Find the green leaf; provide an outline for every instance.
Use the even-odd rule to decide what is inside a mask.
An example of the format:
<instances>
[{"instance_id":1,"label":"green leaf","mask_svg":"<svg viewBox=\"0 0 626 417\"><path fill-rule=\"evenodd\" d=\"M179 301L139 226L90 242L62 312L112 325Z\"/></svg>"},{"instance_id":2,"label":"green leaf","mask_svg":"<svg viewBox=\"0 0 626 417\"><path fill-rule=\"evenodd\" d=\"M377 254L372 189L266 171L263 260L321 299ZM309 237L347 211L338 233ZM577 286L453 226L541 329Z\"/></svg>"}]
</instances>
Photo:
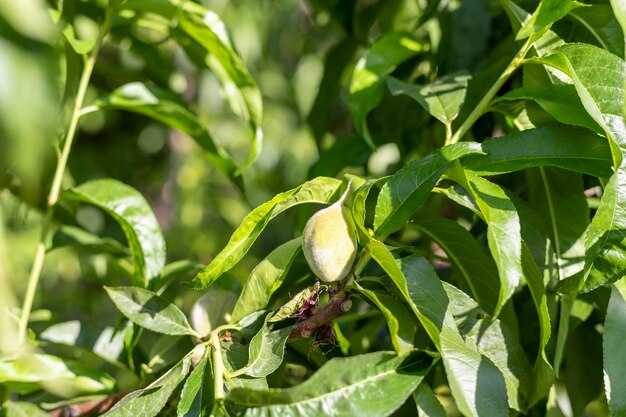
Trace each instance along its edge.
<instances>
[{"instance_id":1,"label":"green leaf","mask_svg":"<svg viewBox=\"0 0 626 417\"><path fill-rule=\"evenodd\" d=\"M299 237L281 245L275 249L263 260L256 266L249 276L235 305L230 322L235 323L244 317L256 311L264 309L267 305L272 295L282 284L294 260L302 249L302 239Z\"/></svg>"},{"instance_id":2,"label":"green leaf","mask_svg":"<svg viewBox=\"0 0 626 417\"><path fill-rule=\"evenodd\" d=\"M580 44L560 46L549 56L533 60L556 68L570 76L586 110L605 131L611 148L615 172L607 184L599 207L587 231L586 238L586 247L585 268L578 276L563 282L561 289L566 292L589 291L600 285L616 281L626 273L626 256L624 256L626 243L626 218L624 214L626 195L626 164L623 159L626 148L626 129L623 112L625 71L624 60L602 49L590 45ZM596 68L603 68L600 72Z\"/></svg>"},{"instance_id":3,"label":"green leaf","mask_svg":"<svg viewBox=\"0 0 626 417\"><path fill-rule=\"evenodd\" d=\"M449 304L449 300L442 283L430 265L424 258L412 256L396 261L383 243L372 239L367 247L372 257L390 277L403 296L441 354L451 390L458 407L463 414L470 416L495 415L506 415L508 411L506 385L502 375L493 362L479 352L475 344L463 339L455 323Z\"/></svg>"},{"instance_id":4,"label":"green leaf","mask_svg":"<svg viewBox=\"0 0 626 417\"><path fill-rule=\"evenodd\" d=\"M623 348L626 343L626 333L624 329L626 325L626 282L622 279L611 286L611 293L604 328L603 342L604 362L604 377L609 406L612 416L619 417L626 416L626 381L624 377L626 370L626 363L623 356L624 349Z\"/></svg>"},{"instance_id":5,"label":"green leaf","mask_svg":"<svg viewBox=\"0 0 626 417\"><path fill-rule=\"evenodd\" d=\"M246 162L234 175L238 175L256 160L261 150L263 133L261 129L262 107L262 101L261 92L247 70L235 48L221 19L213 12L207 9L201 10L198 5L188 6L183 2L183 10L178 16L178 24L175 29L175 36L182 40L181 44L187 52L196 55L198 51L192 49L196 45L201 47L202 58L221 81L224 92L231 108L248 122L250 134L252 140L250 153ZM192 39L195 45L190 45L185 39Z\"/></svg>"},{"instance_id":6,"label":"green leaf","mask_svg":"<svg viewBox=\"0 0 626 417\"><path fill-rule=\"evenodd\" d=\"M612 174L610 149L606 142L587 130L569 127L547 127L526 130L487 140L481 144L485 155L474 155L464 158L461 163L465 167L481 175L491 175L516 171L539 166L554 166L599 177L608 177Z\"/></svg>"},{"instance_id":7,"label":"green leaf","mask_svg":"<svg viewBox=\"0 0 626 417\"><path fill-rule=\"evenodd\" d=\"M374 43L358 61L354 70L350 86L350 109L354 119L356 129L373 149L375 146L367 125L367 114L375 108L380 101L384 92L386 74L392 73L396 66L422 51L423 47L412 35L406 32L391 32L384 35Z\"/></svg>"},{"instance_id":8,"label":"green leaf","mask_svg":"<svg viewBox=\"0 0 626 417\"><path fill-rule=\"evenodd\" d=\"M572 0L541 0L539 5L529 20L527 20L517 34L515 39L519 40L534 36L533 39L537 39L542 34L555 22L566 16L572 7Z\"/></svg>"},{"instance_id":9,"label":"green leaf","mask_svg":"<svg viewBox=\"0 0 626 417\"><path fill-rule=\"evenodd\" d=\"M405 307L396 299L393 296L370 290L365 288L359 284L355 283L356 289L375 305L381 312L384 316L388 326L393 346L396 352L400 355L411 351L414 347L413 341L415 334L415 327L412 317Z\"/></svg>"},{"instance_id":10,"label":"green leaf","mask_svg":"<svg viewBox=\"0 0 626 417\"><path fill-rule=\"evenodd\" d=\"M502 373L506 384L509 404L510 407L516 410L525 410L531 378L531 368L525 352L518 339L510 329L501 320L489 318L485 312L467 295L452 285L444 282L444 287L450 300L450 307L461 332L464 338L471 338L478 347L478 350L492 361Z\"/></svg>"},{"instance_id":11,"label":"green leaf","mask_svg":"<svg viewBox=\"0 0 626 417\"><path fill-rule=\"evenodd\" d=\"M469 171L465 171L461 178L455 178L472 196L483 214L488 227L487 235L489 248L498 269L500 280L500 288L498 300L494 315L498 315L504 305L510 298L523 279L523 272L521 263L522 243L520 221L515 206L499 186Z\"/></svg>"},{"instance_id":12,"label":"green leaf","mask_svg":"<svg viewBox=\"0 0 626 417\"><path fill-rule=\"evenodd\" d=\"M200 289L208 287L222 274L233 267L248 251L254 242L272 218L294 206L305 203L316 203L329 204L341 184L340 180L324 177L319 177L284 193L279 194L271 200L259 206L246 216L242 223L233 234L225 248L220 252L204 270L199 273L189 285L193 288Z\"/></svg>"},{"instance_id":13,"label":"green leaf","mask_svg":"<svg viewBox=\"0 0 626 417\"><path fill-rule=\"evenodd\" d=\"M583 106L577 94L575 87L569 84L540 84L542 85L525 86L510 91L493 102L494 104L500 101L531 100L537 103L544 110L561 123L584 127L597 132L601 131L598 125L589 115Z\"/></svg>"},{"instance_id":14,"label":"green leaf","mask_svg":"<svg viewBox=\"0 0 626 417\"><path fill-rule=\"evenodd\" d=\"M106 96L96 101L95 105L102 109L113 108L143 114L187 134L206 152L206 156L213 162L218 169L232 180L242 189L243 185L241 178L236 178L237 168L226 150L215 143L207 128L198 117L179 96L169 91L153 85L137 82L133 82L119 87Z\"/></svg>"},{"instance_id":15,"label":"green leaf","mask_svg":"<svg viewBox=\"0 0 626 417\"><path fill-rule=\"evenodd\" d=\"M385 417L394 412L407 398L428 372L433 361L431 357L423 353L415 352L399 357L390 352L375 352L351 357L331 359L305 382L292 388L263 390L235 389L229 392L226 400L229 408L239 411L238 416L290 417L317 416L325 415L331 410L334 415L373 417Z\"/></svg>"},{"instance_id":16,"label":"green leaf","mask_svg":"<svg viewBox=\"0 0 626 417\"><path fill-rule=\"evenodd\" d=\"M177 407L177 417L199 417L208 416L213 407L213 377L211 368L212 366L209 358L209 354L206 352L202 359L189 375L184 384Z\"/></svg>"},{"instance_id":17,"label":"green leaf","mask_svg":"<svg viewBox=\"0 0 626 417\"><path fill-rule=\"evenodd\" d=\"M164 407L174 391L189 373L194 352L191 352L165 374L145 388L134 391L127 395L121 400L116 405L103 415L103 417L156 417Z\"/></svg>"},{"instance_id":18,"label":"green leaf","mask_svg":"<svg viewBox=\"0 0 626 417\"><path fill-rule=\"evenodd\" d=\"M57 396L70 398L87 393L103 393L110 392L116 383L111 377L102 371L88 368L78 362L65 360L56 356L45 354L26 354L18 356L11 356L5 355L0 360L0 383L12 390L18 392L27 392L41 388Z\"/></svg>"},{"instance_id":19,"label":"green leaf","mask_svg":"<svg viewBox=\"0 0 626 417\"><path fill-rule=\"evenodd\" d=\"M161 271L165 263L165 242L159 225L150 207L144 197L135 189L114 179L101 179L87 182L63 192L63 199L83 202L91 204L104 210L118 222L127 239L134 265L133 282L136 286L146 287L152 285Z\"/></svg>"},{"instance_id":20,"label":"green leaf","mask_svg":"<svg viewBox=\"0 0 626 417\"><path fill-rule=\"evenodd\" d=\"M479 143L463 142L438 149L420 160L410 162L392 176L382 188L377 201L374 222L374 235L378 237L390 234L401 229L426 199L441 176L452 162L464 156L483 152Z\"/></svg>"},{"instance_id":21,"label":"green leaf","mask_svg":"<svg viewBox=\"0 0 626 417\"><path fill-rule=\"evenodd\" d=\"M191 310L190 316L192 327L199 334L203 337L208 336L210 332L220 326L229 322L229 318L237 300L236 296L233 292L226 290L215 288L208 291L195 302Z\"/></svg>"},{"instance_id":22,"label":"green leaf","mask_svg":"<svg viewBox=\"0 0 626 417\"><path fill-rule=\"evenodd\" d=\"M473 297L483 309L491 314L496 310L500 283L498 279L498 270L493 260L486 254L472 235L455 221L444 219L436 219L438 220L422 221L416 224L417 228L436 242L446 253L451 261L456 267L470 289Z\"/></svg>"},{"instance_id":23,"label":"green leaf","mask_svg":"<svg viewBox=\"0 0 626 417\"><path fill-rule=\"evenodd\" d=\"M368 179L353 192L350 193L348 197L347 209L351 216L356 229L358 240L360 244L365 245L372 238L366 226L366 202L370 192L373 187L387 180L387 178L380 178L378 179Z\"/></svg>"},{"instance_id":24,"label":"green leaf","mask_svg":"<svg viewBox=\"0 0 626 417\"><path fill-rule=\"evenodd\" d=\"M620 57L624 57L624 33L616 17L617 13L614 16L611 6L603 4L591 4L584 7L578 7L571 10L568 15L573 23L580 28L579 32L587 34L589 38L589 43L593 43Z\"/></svg>"},{"instance_id":25,"label":"green leaf","mask_svg":"<svg viewBox=\"0 0 626 417\"><path fill-rule=\"evenodd\" d=\"M284 327L276 330L270 330L266 319L266 322L259 332L254 336L250 343L249 350L249 360L246 366L246 374L253 377L264 377L274 372L282 363L285 348L285 344L293 326Z\"/></svg>"},{"instance_id":26,"label":"green leaf","mask_svg":"<svg viewBox=\"0 0 626 417\"><path fill-rule=\"evenodd\" d=\"M89 232L77 227L67 226L61 226L53 236L51 247L48 250L48 252L60 248L75 248L79 250L94 254L107 253L115 257L125 257L129 255L129 250L117 241L109 238L101 238Z\"/></svg>"},{"instance_id":27,"label":"green leaf","mask_svg":"<svg viewBox=\"0 0 626 417\"><path fill-rule=\"evenodd\" d=\"M457 73L442 77L431 83L424 85L418 85L405 82L390 76L387 82L392 95L407 95L415 100L430 114L448 126L456 118L464 101L468 82L471 77L469 74L461 73Z\"/></svg>"},{"instance_id":28,"label":"green leaf","mask_svg":"<svg viewBox=\"0 0 626 417\"><path fill-rule=\"evenodd\" d=\"M6 411L6 417L49 417L50 414L42 410L34 404L25 402L20 402L8 401L2 405L2 409Z\"/></svg>"},{"instance_id":29,"label":"green leaf","mask_svg":"<svg viewBox=\"0 0 626 417\"><path fill-rule=\"evenodd\" d=\"M108 294L120 312L133 322L140 326L158 333L170 335L187 335L200 336L191 327L182 311L175 305L171 303L162 297L148 290L136 287L105 287Z\"/></svg>"},{"instance_id":30,"label":"green leaf","mask_svg":"<svg viewBox=\"0 0 626 417\"><path fill-rule=\"evenodd\" d=\"M435 395L430 387L423 381L417 388L413 395L414 400L417 407L418 417L447 417L445 410L440 402Z\"/></svg>"},{"instance_id":31,"label":"green leaf","mask_svg":"<svg viewBox=\"0 0 626 417\"><path fill-rule=\"evenodd\" d=\"M289 318L300 310L304 305L305 300L308 300L317 295L319 290L319 286L315 285L317 286L306 287L300 291L295 295L276 312L268 321L270 323L281 321Z\"/></svg>"}]
</instances>

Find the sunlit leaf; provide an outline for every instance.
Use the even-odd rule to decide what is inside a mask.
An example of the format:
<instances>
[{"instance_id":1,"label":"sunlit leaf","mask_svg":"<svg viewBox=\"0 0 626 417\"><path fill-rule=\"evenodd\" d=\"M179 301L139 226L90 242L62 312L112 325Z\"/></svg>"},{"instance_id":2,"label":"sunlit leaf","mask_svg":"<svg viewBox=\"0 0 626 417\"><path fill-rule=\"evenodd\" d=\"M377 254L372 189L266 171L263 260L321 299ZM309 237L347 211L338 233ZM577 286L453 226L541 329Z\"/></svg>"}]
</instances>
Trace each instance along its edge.
<instances>
[{"instance_id":1,"label":"sunlit leaf","mask_svg":"<svg viewBox=\"0 0 626 417\"><path fill-rule=\"evenodd\" d=\"M230 391L227 397L227 405L240 416L288 417L312 417L327 414L328 410L337 415L372 417L384 417L389 415L401 405L425 376L432 363L432 358L425 354L416 352L401 356L388 352L375 352L346 358L336 358L329 361L305 382L292 388L263 390L237 389Z\"/></svg>"},{"instance_id":2,"label":"sunlit leaf","mask_svg":"<svg viewBox=\"0 0 626 417\"><path fill-rule=\"evenodd\" d=\"M165 242L159 225L150 207L144 197L135 189L114 179L101 179L87 182L63 192L63 199L84 202L103 209L117 221L122 229L127 239L134 266L133 281L135 285L143 287L150 286L158 276L165 263Z\"/></svg>"},{"instance_id":3,"label":"sunlit leaf","mask_svg":"<svg viewBox=\"0 0 626 417\"><path fill-rule=\"evenodd\" d=\"M192 329L183 313L179 308L162 297L148 290L136 287L104 287L117 308L128 318L136 324L140 326L158 333L173 335L191 335L198 336L198 334Z\"/></svg>"},{"instance_id":4,"label":"sunlit leaf","mask_svg":"<svg viewBox=\"0 0 626 417\"><path fill-rule=\"evenodd\" d=\"M189 285L198 289L205 288L212 284L221 274L230 269L244 256L271 219L286 210L294 206L305 203L316 203L329 204L342 182L333 178L319 177L283 193L279 194L271 200L257 207L244 219L242 223L232 235L227 245L212 261L204 270L199 273Z\"/></svg>"},{"instance_id":5,"label":"sunlit leaf","mask_svg":"<svg viewBox=\"0 0 626 417\"><path fill-rule=\"evenodd\" d=\"M402 228L426 199L441 176L452 162L466 155L483 153L480 143L464 142L441 148L419 160L410 162L392 176L382 188L377 200L374 222L374 233L378 237L390 234Z\"/></svg>"}]
</instances>

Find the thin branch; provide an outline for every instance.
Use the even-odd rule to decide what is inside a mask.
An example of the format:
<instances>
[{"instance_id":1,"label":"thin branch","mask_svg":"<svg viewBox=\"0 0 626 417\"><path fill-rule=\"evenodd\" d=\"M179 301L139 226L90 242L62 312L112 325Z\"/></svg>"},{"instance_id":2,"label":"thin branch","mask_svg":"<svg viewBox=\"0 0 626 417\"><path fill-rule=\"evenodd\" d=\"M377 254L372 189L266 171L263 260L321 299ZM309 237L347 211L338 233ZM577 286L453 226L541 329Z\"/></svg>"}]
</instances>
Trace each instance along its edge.
<instances>
[{"instance_id":1,"label":"thin branch","mask_svg":"<svg viewBox=\"0 0 626 417\"><path fill-rule=\"evenodd\" d=\"M331 322L337 318L345 314L350 310L352 303L347 292L342 291L335 294L331 297L326 305L317 311L311 316L297 323L293 328L289 337L290 339L307 338L311 336L315 330Z\"/></svg>"},{"instance_id":2,"label":"thin branch","mask_svg":"<svg viewBox=\"0 0 626 417\"><path fill-rule=\"evenodd\" d=\"M50 412L50 417L77 417L98 416L104 413L110 409L124 397L132 391L126 391L113 394L107 397L69 405L63 407Z\"/></svg>"}]
</instances>

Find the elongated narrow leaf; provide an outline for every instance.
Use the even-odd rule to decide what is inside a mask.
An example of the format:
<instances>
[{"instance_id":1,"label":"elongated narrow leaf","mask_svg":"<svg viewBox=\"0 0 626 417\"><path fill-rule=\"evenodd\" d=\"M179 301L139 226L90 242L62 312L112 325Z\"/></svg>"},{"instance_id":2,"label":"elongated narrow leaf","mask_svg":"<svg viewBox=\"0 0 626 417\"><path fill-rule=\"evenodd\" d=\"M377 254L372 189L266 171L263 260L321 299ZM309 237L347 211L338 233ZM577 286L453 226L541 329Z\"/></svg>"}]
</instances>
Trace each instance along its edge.
<instances>
[{"instance_id":1,"label":"elongated narrow leaf","mask_svg":"<svg viewBox=\"0 0 626 417\"><path fill-rule=\"evenodd\" d=\"M430 387L424 382L422 382L413 394L414 399L417 407L418 417L448 417L441 403L437 398Z\"/></svg>"},{"instance_id":2,"label":"elongated narrow leaf","mask_svg":"<svg viewBox=\"0 0 626 417\"><path fill-rule=\"evenodd\" d=\"M374 43L358 61L353 74L350 89L350 107L357 131L362 135L367 143L374 149L375 146L367 125L367 115L380 101L384 92L385 78L399 64L420 52L424 47L407 32L392 32L384 35Z\"/></svg>"},{"instance_id":3,"label":"elongated narrow leaf","mask_svg":"<svg viewBox=\"0 0 626 417\"><path fill-rule=\"evenodd\" d=\"M285 348L285 344L293 326L284 327L276 330L269 329L267 322L250 342L249 353L249 361L246 367L246 374L253 377L264 377L272 373L281 365Z\"/></svg>"},{"instance_id":4,"label":"elongated narrow leaf","mask_svg":"<svg viewBox=\"0 0 626 417\"><path fill-rule=\"evenodd\" d=\"M261 150L262 142L261 120L262 116L262 103L261 92L247 70L230 39L225 25L215 13L207 9L201 10L197 5L187 7L178 16L179 21L176 27L176 36L184 39L181 43L189 54L196 55L203 53L207 64L220 80L231 108L248 122L251 139L251 147L249 157L238 173L253 163L256 159ZM189 44L185 39L192 39L193 43ZM201 46L201 52L195 46Z\"/></svg>"},{"instance_id":5,"label":"elongated narrow leaf","mask_svg":"<svg viewBox=\"0 0 626 417\"><path fill-rule=\"evenodd\" d=\"M572 0L541 0L537 8L528 21L526 21L515 37L519 40L533 35L537 38L555 22L565 16L570 10L572 6Z\"/></svg>"},{"instance_id":6,"label":"elongated narrow leaf","mask_svg":"<svg viewBox=\"0 0 626 417\"><path fill-rule=\"evenodd\" d=\"M395 350L399 354L403 354L413 349L413 341L415 334L415 327L413 323L413 319L407 309L396 299L392 296L367 289L357 283L356 286L360 293L369 299L381 312L385 318L390 332L391 340Z\"/></svg>"},{"instance_id":7,"label":"elongated narrow leaf","mask_svg":"<svg viewBox=\"0 0 626 417\"><path fill-rule=\"evenodd\" d=\"M206 152L207 156L215 165L218 169L241 187L242 183L241 178L235 178L236 166L226 151L215 143L208 130L203 124L198 117L179 96L159 87L138 82L133 82L119 87L106 96L94 102L100 109L113 108L143 114L185 133L195 140L198 145Z\"/></svg>"},{"instance_id":8,"label":"elongated narrow leaf","mask_svg":"<svg viewBox=\"0 0 626 417\"><path fill-rule=\"evenodd\" d=\"M491 314L495 311L498 299L499 289L498 271L493 259L486 254L471 234L456 222L444 219L423 221L416 224L419 230L425 233L436 242L446 253L451 261L457 268L469 287L473 298L477 300L482 308Z\"/></svg>"},{"instance_id":9,"label":"elongated narrow leaf","mask_svg":"<svg viewBox=\"0 0 626 417\"><path fill-rule=\"evenodd\" d=\"M593 131L599 131L600 129L598 125L589 115L582 104L573 85L567 84L540 84L542 85L526 86L515 89L500 97L497 101L531 100L535 102L553 117L561 123L588 128Z\"/></svg>"},{"instance_id":10,"label":"elongated narrow leaf","mask_svg":"<svg viewBox=\"0 0 626 417\"><path fill-rule=\"evenodd\" d=\"M180 395L180 400L177 407L177 417L199 417L208 416L213 407L213 382L212 367L208 354L206 354L194 369L186 380Z\"/></svg>"},{"instance_id":11,"label":"elongated narrow leaf","mask_svg":"<svg viewBox=\"0 0 626 417\"><path fill-rule=\"evenodd\" d=\"M247 280L238 299L231 316L231 322L236 323L244 317L256 311L264 309L267 305L271 296L282 284L295 258L302 249L302 239L298 237L276 248L263 260L256 266Z\"/></svg>"},{"instance_id":12,"label":"elongated narrow leaf","mask_svg":"<svg viewBox=\"0 0 626 417\"><path fill-rule=\"evenodd\" d=\"M227 405L239 416L288 417L317 417L328 414L330 409L334 415L370 417L386 417L395 411L407 398L428 372L432 363L432 358L424 353L414 352L408 355L398 356L390 352L376 352L345 358L335 358L330 360L305 382L293 388L264 390L236 389L230 391L227 397Z\"/></svg>"},{"instance_id":13,"label":"elongated narrow leaf","mask_svg":"<svg viewBox=\"0 0 626 417\"><path fill-rule=\"evenodd\" d=\"M230 269L246 254L254 242L271 219L291 207L305 203L317 203L328 204L340 186L341 181L325 177L319 177L291 190L278 195L271 200L257 207L244 219L242 223L233 234L225 248L221 251L205 269L199 273L189 285L194 288L199 289L206 288L218 278L221 274Z\"/></svg>"},{"instance_id":14,"label":"elongated narrow leaf","mask_svg":"<svg viewBox=\"0 0 626 417\"><path fill-rule=\"evenodd\" d=\"M104 210L118 222L127 238L134 266L133 283L138 286L145 287L150 285L158 276L165 263L165 242L159 225L150 207L142 195L135 189L116 180L110 179L102 179L87 182L64 192L63 199L79 201L94 205Z\"/></svg>"},{"instance_id":15,"label":"elongated narrow leaf","mask_svg":"<svg viewBox=\"0 0 626 417\"><path fill-rule=\"evenodd\" d=\"M368 179L353 192L348 197L349 201L348 206L348 211L351 215L355 226L359 243L365 246L371 238L371 235L365 223L366 219L366 202L369 194L373 187L387 180L385 178L378 179Z\"/></svg>"},{"instance_id":16,"label":"elongated narrow leaf","mask_svg":"<svg viewBox=\"0 0 626 417\"><path fill-rule=\"evenodd\" d=\"M190 354L185 357L175 366L160 378L145 388L134 391L126 396L121 400L110 410L103 415L103 417L156 417L164 407L174 391L182 381L186 378L189 373L192 360Z\"/></svg>"},{"instance_id":17,"label":"elongated narrow leaf","mask_svg":"<svg viewBox=\"0 0 626 417\"><path fill-rule=\"evenodd\" d=\"M486 155L472 155L462 159L462 165L481 175L491 175L516 171L539 166L554 166L595 176L609 178L612 173L612 163L610 149L606 141L594 134L584 129L565 127L547 127L526 130L487 140L481 144Z\"/></svg>"},{"instance_id":18,"label":"elongated narrow leaf","mask_svg":"<svg viewBox=\"0 0 626 417\"><path fill-rule=\"evenodd\" d=\"M624 347L626 344L626 333L624 329L626 325L626 282L622 279L611 286L611 294L604 329L603 341L604 363L604 373L605 385L610 409L612 416L626 416L626 381L624 377L626 370L626 363L623 358Z\"/></svg>"},{"instance_id":19,"label":"elongated narrow leaf","mask_svg":"<svg viewBox=\"0 0 626 417\"><path fill-rule=\"evenodd\" d=\"M625 71L624 60L602 49L590 45L580 44L573 44L556 48L550 56L534 59L538 62L554 67L570 76L585 108L590 115L605 131L611 148L615 172L607 184L599 207L587 231L585 268L579 275L565 282L562 291L589 291L600 285L616 281L626 273L626 256L624 256L626 244L626 218L625 214L626 188L626 164L623 159L626 148L626 129L623 112Z\"/></svg>"},{"instance_id":20,"label":"elongated narrow leaf","mask_svg":"<svg viewBox=\"0 0 626 417\"><path fill-rule=\"evenodd\" d=\"M506 383L509 406L516 410L524 410L527 402L531 377L531 368L525 352L518 339L504 322L500 320L491 318L468 296L460 290L447 283L443 284L450 301L450 307L460 330L463 336L471 338L476 344L480 352L492 360L501 372Z\"/></svg>"},{"instance_id":21,"label":"elongated narrow leaf","mask_svg":"<svg viewBox=\"0 0 626 417\"><path fill-rule=\"evenodd\" d=\"M481 144L470 142L464 142L444 147L419 160L411 162L395 173L383 187L378 197L375 214L374 225L375 236L379 237L390 234L401 229L426 199L441 176L449 165L456 160L466 155L482 153Z\"/></svg>"},{"instance_id":22,"label":"elongated narrow leaf","mask_svg":"<svg viewBox=\"0 0 626 417\"><path fill-rule=\"evenodd\" d=\"M449 305L450 301L440 280L430 265L424 258L413 256L396 261L385 245L373 239L367 247L372 257L391 278L441 353L449 384L458 407L461 412L469 416L496 415L506 415L508 411L506 388L504 378L494 363L478 351L476 345L463 339L456 325Z\"/></svg>"},{"instance_id":23,"label":"elongated narrow leaf","mask_svg":"<svg viewBox=\"0 0 626 417\"><path fill-rule=\"evenodd\" d=\"M429 113L445 124L450 124L455 119L459 112L464 100L468 81L471 77L467 74L461 73L448 75L426 85L419 85L408 83L392 77L388 77L388 87L393 95L407 95L415 100Z\"/></svg>"},{"instance_id":24,"label":"elongated narrow leaf","mask_svg":"<svg viewBox=\"0 0 626 417\"><path fill-rule=\"evenodd\" d=\"M520 221L515 206L499 186L469 171L465 171L465 188L470 192L483 214L488 227L488 245L499 272L500 282L500 290L495 312L496 316L522 281L524 275L521 262L522 252L522 242Z\"/></svg>"},{"instance_id":25,"label":"elongated narrow leaf","mask_svg":"<svg viewBox=\"0 0 626 417\"><path fill-rule=\"evenodd\" d=\"M175 305L171 303L162 297L148 290L136 287L105 287L109 296L117 307L125 316L136 324L140 326L158 333L173 335L198 335L191 327L182 311Z\"/></svg>"}]
</instances>

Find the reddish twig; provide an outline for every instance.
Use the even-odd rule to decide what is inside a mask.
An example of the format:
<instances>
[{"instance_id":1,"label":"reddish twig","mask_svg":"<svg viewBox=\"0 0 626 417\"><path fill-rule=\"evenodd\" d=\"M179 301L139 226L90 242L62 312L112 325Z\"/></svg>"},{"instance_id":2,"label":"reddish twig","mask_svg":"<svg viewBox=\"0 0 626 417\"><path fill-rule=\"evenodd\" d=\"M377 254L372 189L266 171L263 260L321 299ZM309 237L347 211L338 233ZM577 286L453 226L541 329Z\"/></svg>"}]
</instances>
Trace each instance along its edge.
<instances>
[{"instance_id":1,"label":"reddish twig","mask_svg":"<svg viewBox=\"0 0 626 417\"><path fill-rule=\"evenodd\" d=\"M315 312L309 317L298 322L293 328L289 337L290 339L303 338L308 338L319 328L331 322L338 317L348 312L352 306L352 302L348 297L348 293L341 291L331 296L327 304Z\"/></svg>"}]
</instances>

